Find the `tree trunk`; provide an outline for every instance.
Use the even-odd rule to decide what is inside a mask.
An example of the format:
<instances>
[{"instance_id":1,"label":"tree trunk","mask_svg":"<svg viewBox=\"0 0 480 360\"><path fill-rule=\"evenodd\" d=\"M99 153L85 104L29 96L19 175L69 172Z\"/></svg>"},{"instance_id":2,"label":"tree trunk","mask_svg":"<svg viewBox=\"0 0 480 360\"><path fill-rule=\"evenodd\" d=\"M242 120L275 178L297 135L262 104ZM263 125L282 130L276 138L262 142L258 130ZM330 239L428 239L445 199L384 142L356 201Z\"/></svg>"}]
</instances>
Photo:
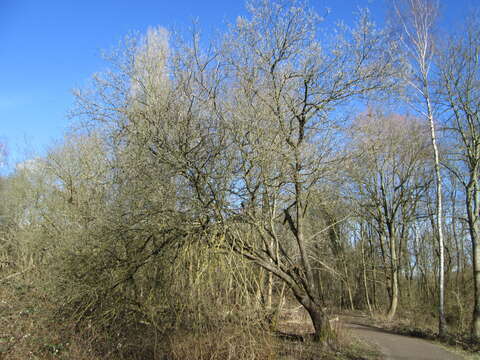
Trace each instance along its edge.
<instances>
[{"instance_id":1,"label":"tree trunk","mask_svg":"<svg viewBox=\"0 0 480 360\"><path fill-rule=\"evenodd\" d=\"M474 291L474 305L472 323L472 337L476 339L480 339L480 250L478 244L478 239L480 235L480 218L479 214L480 200L480 189L478 189L478 185L473 179L467 189L467 210L469 230L472 244L473 256L473 269Z\"/></svg>"},{"instance_id":2,"label":"tree trunk","mask_svg":"<svg viewBox=\"0 0 480 360\"><path fill-rule=\"evenodd\" d=\"M393 277L388 272L389 266L391 270L392 263L388 264L386 259L387 257L385 253L384 234L379 233L379 239L383 265L383 270L386 281L386 289L388 297L391 303L392 299L392 286ZM388 281L390 281L390 284L388 284Z\"/></svg>"},{"instance_id":3,"label":"tree trunk","mask_svg":"<svg viewBox=\"0 0 480 360\"><path fill-rule=\"evenodd\" d=\"M258 284L255 297L256 297L256 304L258 308L263 308L264 305L265 307L265 299L263 294L264 292L264 287L265 269L261 268L259 272L259 276L257 284Z\"/></svg>"},{"instance_id":4,"label":"tree trunk","mask_svg":"<svg viewBox=\"0 0 480 360\"><path fill-rule=\"evenodd\" d=\"M313 338L316 343L322 341L325 337L331 330L329 320L327 316L319 305L310 302L308 305L304 305L306 309L310 316L314 329L315 333Z\"/></svg>"},{"instance_id":5,"label":"tree trunk","mask_svg":"<svg viewBox=\"0 0 480 360\"><path fill-rule=\"evenodd\" d=\"M444 262L445 264L444 254L443 215L442 184L442 180L440 170L439 150L437 144L435 125L429 92L426 71L424 74L425 88L425 92L424 94L426 103L428 120L430 128L431 138L431 142L433 150L436 188L436 224L438 237L439 253L439 276L438 280L439 290L439 333L440 337L446 337L447 328L445 314L445 293Z\"/></svg>"},{"instance_id":6,"label":"tree trunk","mask_svg":"<svg viewBox=\"0 0 480 360\"><path fill-rule=\"evenodd\" d=\"M270 271L268 274L267 281L267 290L266 309L269 311L271 311L272 307L272 303L273 287L273 275Z\"/></svg>"},{"instance_id":7,"label":"tree trunk","mask_svg":"<svg viewBox=\"0 0 480 360\"><path fill-rule=\"evenodd\" d=\"M372 309L370 301L369 293L368 288L367 274L366 267L365 255L364 242L365 241L363 232L362 230L361 239L361 245L362 265L362 271L363 279L364 291L365 299L369 312L370 316L372 313Z\"/></svg>"},{"instance_id":8,"label":"tree trunk","mask_svg":"<svg viewBox=\"0 0 480 360\"><path fill-rule=\"evenodd\" d=\"M372 285L372 304L374 309L376 310L378 309L377 300L377 276L375 253L374 248L372 242L372 233L373 232L369 231L368 240L369 241L370 255L371 268L373 280Z\"/></svg>"},{"instance_id":9,"label":"tree trunk","mask_svg":"<svg viewBox=\"0 0 480 360\"><path fill-rule=\"evenodd\" d=\"M472 335L477 341L480 340L480 250L478 244L478 238L472 241L473 251L473 261L474 283L474 308L472 324ZM478 237L478 231L477 234Z\"/></svg>"},{"instance_id":10,"label":"tree trunk","mask_svg":"<svg viewBox=\"0 0 480 360\"><path fill-rule=\"evenodd\" d=\"M398 270L392 267L392 273L391 286L392 292L389 310L388 309L387 318L390 322L391 321L395 315L398 304L399 291L398 288Z\"/></svg>"},{"instance_id":11,"label":"tree trunk","mask_svg":"<svg viewBox=\"0 0 480 360\"><path fill-rule=\"evenodd\" d=\"M387 318L389 321L392 320L395 315L398 304L399 291L398 286L398 264L397 259L395 239L393 225L389 223L388 229L389 227L389 243L390 247L391 267L391 293L390 306L387 314Z\"/></svg>"},{"instance_id":12,"label":"tree trunk","mask_svg":"<svg viewBox=\"0 0 480 360\"><path fill-rule=\"evenodd\" d=\"M349 276L348 271L347 264L345 260L342 255L343 260L342 261L344 266L345 282L347 292L349 301L350 310L355 310L355 306L354 305L352 292L349 280Z\"/></svg>"}]
</instances>

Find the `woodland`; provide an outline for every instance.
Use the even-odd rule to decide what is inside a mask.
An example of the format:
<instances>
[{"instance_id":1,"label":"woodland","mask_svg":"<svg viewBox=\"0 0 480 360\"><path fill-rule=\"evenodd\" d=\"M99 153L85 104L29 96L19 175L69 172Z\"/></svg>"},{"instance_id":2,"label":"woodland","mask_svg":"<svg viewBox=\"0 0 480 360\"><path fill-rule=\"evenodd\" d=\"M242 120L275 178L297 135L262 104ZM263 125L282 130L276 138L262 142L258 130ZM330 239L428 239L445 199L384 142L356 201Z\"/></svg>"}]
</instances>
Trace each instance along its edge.
<instances>
[{"instance_id":1,"label":"woodland","mask_svg":"<svg viewBox=\"0 0 480 360\"><path fill-rule=\"evenodd\" d=\"M107 69L94 75L87 87L75 90L71 129L45 156L30 158L0 178L0 359L283 359L288 350L279 335L291 307L302 312L312 331L304 340L326 351L343 352L340 337L331 320L337 313L356 312L391 323L403 321L407 328L429 332L434 337L478 346L480 335L480 23L477 16L466 16L461 27L442 27L439 3L433 0L391 0L388 18L378 27L367 9L357 10L355 26L327 25L324 17L305 1L257 0L247 3L248 15L236 19L221 36L206 40L195 23L186 36L157 26L142 34L131 34L105 55Z\"/></svg>"}]
</instances>

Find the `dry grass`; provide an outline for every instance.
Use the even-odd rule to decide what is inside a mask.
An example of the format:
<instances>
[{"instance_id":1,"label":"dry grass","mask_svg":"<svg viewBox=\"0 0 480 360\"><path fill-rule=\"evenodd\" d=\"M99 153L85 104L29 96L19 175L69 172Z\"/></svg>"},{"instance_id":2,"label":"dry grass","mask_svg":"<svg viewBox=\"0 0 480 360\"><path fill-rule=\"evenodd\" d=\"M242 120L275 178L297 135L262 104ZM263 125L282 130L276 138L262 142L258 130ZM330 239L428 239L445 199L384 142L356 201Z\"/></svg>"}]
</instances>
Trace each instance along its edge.
<instances>
[{"instance_id":1,"label":"dry grass","mask_svg":"<svg viewBox=\"0 0 480 360\"><path fill-rule=\"evenodd\" d=\"M263 332L258 329L254 330L226 327L214 332L194 333L177 333L169 338L170 355L172 360L223 360L262 359L269 360L277 359L277 341L271 333Z\"/></svg>"},{"instance_id":2,"label":"dry grass","mask_svg":"<svg viewBox=\"0 0 480 360\"><path fill-rule=\"evenodd\" d=\"M121 334L105 331L92 324L75 324L66 319L62 320L57 315L58 304L51 303L47 291L37 286L46 280L40 279L41 274L18 277L9 282L4 282L0 288L0 360L51 360L55 359L76 360L124 359L135 360L252 360L256 359L267 360L360 359L373 359L377 356L363 344L357 342L337 323L333 323L333 331L321 345L310 341L310 336L313 331L308 316L302 308L297 305L288 307L280 316L277 332L272 331L267 324L244 317L241 312L232 321L209 322L203 329L172 328L161 334L145 324L133 324ZM216 319L213 315L204 318Z\"/></svg>"},{"instance_id":3,"label":"dry grass","mask_svg":"<svg viewBox=\"0 0 480 360\"><path fill-rule=\"evenodd\" d=\"M156 338L150 329L145 328L139 333L131 333L121 342L115 342L112 336L107 337L92 325L81 330L73 324L60 323L51 316L56 306L52 305L33 287L16 287L11 285L0 288L0 307L2 332L0 336L0 360L40 360L67 359L72 360L131 359L144 360L148 359L169 360L218 360L249 359L274 360L355 359L375 359L375 354L353 340L339 325L335 325L330 342L322 344L313 343L308 339L311 328L308 319L301 309L295 308L282 314L284 321L281 328L293 337L283 337L257 324L253 325L230 323L211 324L203 331L175 330Z\"/></svg>"}]
</instances>

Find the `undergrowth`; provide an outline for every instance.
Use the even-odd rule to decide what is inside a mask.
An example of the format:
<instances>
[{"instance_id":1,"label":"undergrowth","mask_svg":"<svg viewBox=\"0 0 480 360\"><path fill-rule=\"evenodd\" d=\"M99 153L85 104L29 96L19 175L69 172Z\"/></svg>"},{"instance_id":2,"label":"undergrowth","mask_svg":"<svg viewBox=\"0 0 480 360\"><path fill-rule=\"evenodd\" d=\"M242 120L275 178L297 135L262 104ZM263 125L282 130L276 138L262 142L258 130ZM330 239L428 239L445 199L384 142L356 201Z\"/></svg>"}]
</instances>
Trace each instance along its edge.
<instances>
[{"instance_id":1,"label":"undergrowth","mask_svg":"<svg viewBox=\"0 0 480 360\"><path fill-rule=\"evenodd\" d=\"M339 327L334 329L334 334L328 343L318 344L311 341L309 335L310 325L304 315L296 314L294 321L283 325L282 329L292 336L280 336L279 332L261 324L231 321L212 323L202 329L171 328L167 332L160 333L146 323L132 325L122 333L113 333L94 324L82 323L75 323L66 319L62 322L56 313L58 305L50 303L45 292L31 284L18 278L13 281L2 284L0 291L0 359L9 360L48 360L53 359L86 360L114 359L151 360L212 360L255 359L264 360L367 359L376 359L378 353L353 339ZM293 315L286 314L283 319Z\"/></svg>"}]
</instances>

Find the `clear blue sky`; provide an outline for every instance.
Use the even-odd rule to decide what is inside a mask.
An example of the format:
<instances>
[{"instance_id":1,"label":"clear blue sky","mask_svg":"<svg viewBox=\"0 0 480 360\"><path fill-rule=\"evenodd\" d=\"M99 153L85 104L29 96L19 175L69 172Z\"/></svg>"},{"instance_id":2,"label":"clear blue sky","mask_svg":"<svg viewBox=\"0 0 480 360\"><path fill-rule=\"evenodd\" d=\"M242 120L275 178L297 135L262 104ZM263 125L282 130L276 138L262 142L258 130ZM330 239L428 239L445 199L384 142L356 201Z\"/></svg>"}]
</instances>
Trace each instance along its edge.
<instances>
[{"instance_id":1,"label":"clear blue sky","mask_svg":"<svg viewBox=\"0 0 480 360\"><path fill-rule=\"evenodd\" d=\"M69 124L66 115L72 104L71 88L83 86L92 73L102 70L105 65L100 58L100 51L114 45L132 30L144 31L150 26L187 27L193 19L198 18L200 26L207 35L212 28L223 29L225 22L232 22L238 14L245 14L243 1L225 0L73 0L0 0L0 139L6 140L10 153L10 158L14 161L22 156L19 150L26 142L41 155L53 139L59 139ZM332 22L343 18L348 24L352 19L352 12L358 8L368 6L377 19L381 19L385 11L386 0L310 0L321 14L327 6L332 11L327 20ZM440 0L448 23L460 21L467 8L471 7L478 0Z\"/></svg>"}]
</instances>

